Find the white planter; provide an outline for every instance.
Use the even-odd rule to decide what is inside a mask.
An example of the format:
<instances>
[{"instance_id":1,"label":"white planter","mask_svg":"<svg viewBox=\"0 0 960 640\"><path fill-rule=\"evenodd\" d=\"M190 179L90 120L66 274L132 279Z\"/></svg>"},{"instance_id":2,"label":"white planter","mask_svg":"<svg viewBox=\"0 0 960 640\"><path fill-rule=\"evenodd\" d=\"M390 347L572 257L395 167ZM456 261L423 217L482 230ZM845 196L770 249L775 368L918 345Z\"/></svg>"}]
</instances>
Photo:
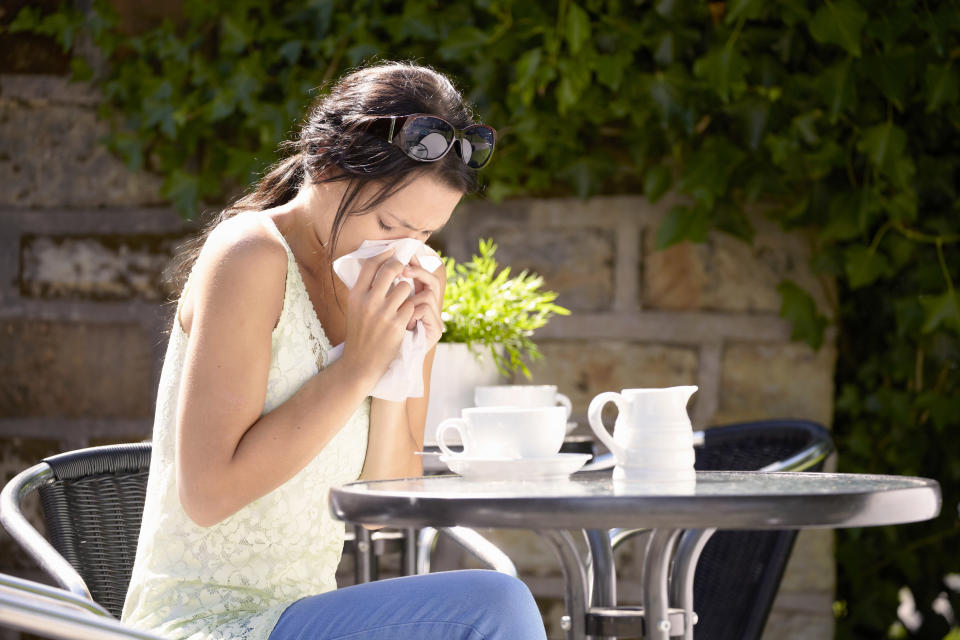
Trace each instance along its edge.
<instances>
[{"instance_id":1,"label":"white planter","mask_svg":"<svg viewBox=\"0 0 960 640\"><path fill-rule=\"evenodd\" d=\"M501 377L488 348L484 346L476 348L477 354L472 353L465 343L438 343L432 368L428 409L426 420L424 445L436 445L436 429L440 422L451 417L459 417L461 409L474 406L474 387L481 385L494 385L500 383Z\"/></svg>"}]
</instances>

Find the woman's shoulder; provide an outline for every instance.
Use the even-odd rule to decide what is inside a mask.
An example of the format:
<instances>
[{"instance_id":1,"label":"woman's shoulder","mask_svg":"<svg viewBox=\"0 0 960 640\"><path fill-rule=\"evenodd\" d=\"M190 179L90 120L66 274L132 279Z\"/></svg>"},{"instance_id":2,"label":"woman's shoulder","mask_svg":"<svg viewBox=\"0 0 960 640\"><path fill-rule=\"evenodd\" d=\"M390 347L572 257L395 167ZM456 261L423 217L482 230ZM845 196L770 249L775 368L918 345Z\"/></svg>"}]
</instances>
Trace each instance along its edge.
<instances>
[{"instance_id":1,"label":"woman's shoulder","mask_svg":"<svg viewBox=\"0 0 960 640\"><path fill-rule=\"evenodd\" d=\"M259 219L256 214L241 214L223 221L211 231L203 246L194 269L193 277L203 283L202 287L209 290L229 290L247 296L268 293L274 289L283 292L288 264L287 251L282 240L269 230L263 220Z\"/></svg>"},{"instance_id":2,"label":"woman's shoulder","mask_svg":"<svg viewBox=\"0 0 960 640\"><path fill-rule=\"evenodd\" d=\"M198 267L218 269L238 267L241 273L255 274L265 269L269 274L287 270L287 251L282 240L269 230L258 214L252 213L237 215L218 224L210 233L205 242L198 261Z\"/></svg>"}]
</instances>

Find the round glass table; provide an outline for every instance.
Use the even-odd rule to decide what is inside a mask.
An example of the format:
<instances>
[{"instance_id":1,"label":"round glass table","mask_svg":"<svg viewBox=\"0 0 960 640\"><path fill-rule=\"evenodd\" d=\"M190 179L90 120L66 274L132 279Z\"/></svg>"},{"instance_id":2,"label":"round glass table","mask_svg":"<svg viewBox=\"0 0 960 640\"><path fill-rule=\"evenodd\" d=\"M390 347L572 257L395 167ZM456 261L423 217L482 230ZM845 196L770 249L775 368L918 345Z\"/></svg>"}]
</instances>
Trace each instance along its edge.
<instances>
[{"instance_id":1,"label":"round glass table","mask_svg":"<svg viewBox=\"0 0 960 640\"><path fill-rule=\"evenodd\" d=\"M329 502L334 516L348 522L397 527L452 526L531 529L541 534L559 555L564 574L567 613L565 627L568 638L585 638L588 605L613 607L615 584L601 590L589 584L587 571L567 529L652 528L643 575L645 637L667 640L671 636L693 637L692 579L699 553L710 534L717 529L790 529L855 527L900 524L936 518L941 508L940 485L932 479L901 476L827 473L697 471L694 486L627 484L614 481L608 471L595 471L559 478L527 480L480 480L451 475L354 483L330 490ZM611 558L593 558L594 571L612 565ZM596 579L608 583L616 578L600 574Z\"/></svg>"}]
</instances>

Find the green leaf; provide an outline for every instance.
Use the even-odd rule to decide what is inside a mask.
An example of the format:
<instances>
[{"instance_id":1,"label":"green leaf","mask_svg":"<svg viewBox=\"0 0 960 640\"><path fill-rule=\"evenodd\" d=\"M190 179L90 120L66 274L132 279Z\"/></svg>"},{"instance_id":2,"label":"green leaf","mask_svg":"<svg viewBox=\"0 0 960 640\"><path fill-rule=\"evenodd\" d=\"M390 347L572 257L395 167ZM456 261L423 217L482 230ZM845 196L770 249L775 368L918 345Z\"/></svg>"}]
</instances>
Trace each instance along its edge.
<instances>
[{"instance_id":1,"label":"green leaf","mask_svg":"<svg viewBox=\"0 0 960 640\"><path fill-rule=\"evenodd\" d=\"M541 48L535 48L527 51L520 57L515 65L515 84L522 87L531 84L534 79L541 62L543 52Z\"/></svg>"},{"instance_id":2,"label":"green leaf","mask_svg":"<svg viewBox=\"0 0 960 640\"><path fill-rule=\"evenodd\" d=\"M731 46L724 46L712 50L694 63L694 75L705 80L724 103L729 102L731 95L740 95L745 89L746 85L744 81L749 66L746 59Z\"/></svg>"},{"instance_id":3,"label":"green leaf","mask_svg":"<svg viewBox=\"0 0 960 640\"><path fill-rule=\"evenodd\" d=\"M482 51L486 48L488 39L487 33L475 27L469 26L461 26L451 32L447 38L437 51L441 58L448 60L465 57L470 52Z\"/></svg>"},{"instance_id":4,"label":"green leaf","mask_svg":"<svg viewBox=\"0 0 960 640\"><path fill-rule=\"evenodd\" d=\"M672 183L672 172L669 167L662 165L656 165L648 170L644 179L643 193L651 203L656 203L669 189Z\"/></svg>"},{"instance_id":5,"label":"green leaf","mask_svg":"<svg viewBox=\"0 0 960 640\"><path fill-rule=\"evenodd\" d=\"M882 170L889 166L893 159L904 151L907 139L905 132L888 120L884 123L865 130L857 146L858 150L867 155L869 161L876 167Z\"/></svg>"},{"instance_id":6,"label":"green leaf","mask_svg":"<svg viewBox=\"0 0 960 640\"><path fill-rule=\"evenodd\" d=\"M870 80L899 111L903 111L907 97L907 86L916 74L914 66L915 57L912 51L903 51L896 54L891 53L867 56L861 61L860 66Z\"/></svg>"},{"instance_id":7,"label":"green leaf","mask_svg":"<svg viewBox=\"0 0 960 640\"><path fill-rule=\"evenodd\" d=\"M572 54L578 54L582 48L584 43L590 38L591 30L591 24L589 16L579 5L571 2L568 6L567 13L565 36Z\"/></svg>"},{"instance_id":8,"label":"green leaf","mask_svg":"<svg viewBox=\"0 0 960 640\"><path fill-rule=\"evenodd\" d=\"M830 123L835 125L841 113L853 108L858 100L853 75L851 71L851 59L846 59L823 72L815 79L815 86L827 107Z\"/></svg>"},{"instance_id":9,"label":"green leaf","mask_svg":"<svg viewBox=\"0 0 960 640\"><path fill-rule=\"evenodd\" d=\"M958 98L958 83L957 72L950 63L943 65L928 65L925 75L926 98L927 104L926 113L937 111L945 105L955 103Z\"/></svg>"},{"instance_id":10,"label":"green leaf","mask_svg":"<svg viewBox=\"0 0 960 640\"><path fill-rule=\"evenodd\" d=\"M682 172L678 186L679 190L692 196L705 208L712 208L714 201L726 194L732 174L747 156L744 151L721 136L712 136L706 139L701 147L691 153Z\"/></svg>"},{"instance_id":11,"label":"green leaf","mask_svg":"<svg viewBox=\"0 0 960 640\"><path fill-rule=\"evenodd\" d=\"M763 0L733 0L728 4L725 22L728 24L734 24L742 18L750 20L761 18L763 14L763 10L767 3Z\"/></svg>"},{"instance_id":12,"label":"green leaf","mask_svg":"<svg viewBox=\"0 0 960 640\"><path fill-rule=\"evenodd\" d=\"M182 170L176 169L169 174L163 185L163 191L180 213L190 218L196 211L199 198L199 181L196 175L188 173Z\"/></svg>"},{"instance_id":13,"label":"green leaf","mask_svg":"<svg viewBox=\"0 0 960 640\"><path fill-rule=\"evenodd\" d=\"M849 286L854 290L870 284L880 278L892 275L892 270L885 255L877 251L857 244L846 249L844 253L845 269Z\"/></svg>"},{"instance_id":14,"label":"green leaf","mask_svg":"<svg viewBox=\"0 0 960 640\"><path fill-rule=\"evenodd\" d=\"M823 342L824 332L829 320L817 311L816 304L812 297L808 292L789 280L784 280L777 289L781 296L780 316L788 320L792 325L792 332L791 339L804 342L814 349L819 349Z\"/></svg>"},{"instance_id":15,"label":"green leaf","mask_svg":"<svg viewBox=\"0 0 960 640\"><path fill-rule=\"evenodd\" d=\"M655 248L659 250L687 240L694 242L702 242L707 239L710 226L710 219L706 210L699 207L692 207L685 205L675 205L666 214L658 227L655 240Z\"/></svg>"},{"instance_id":16,"label":"green leaf","mask_svg":"<svg viewBox=\"0 0 960 640\"><path fill-rule=\"evenodd\" d=\"M812 37L819 42L838 45L854 56L860 56L861 52L860 37L862 28L866 24L868 16L854 0L840 0L836 1L824 0L823 5L818 9L809 25L809 29Z\"/></svg>"},{"instance_id":17,"label":"green leaf","mask_svg":"<svg viewBox=\"0 0 960 640\"><path fill-rule=\"evenodd\" d=\"M951 289L940 296L920 296L920 302L923 307L925 320L922 329L923 333L930 333L940 327L949 328L960 335L960 302L955 290Z\"/></svg>"}]
</instances>

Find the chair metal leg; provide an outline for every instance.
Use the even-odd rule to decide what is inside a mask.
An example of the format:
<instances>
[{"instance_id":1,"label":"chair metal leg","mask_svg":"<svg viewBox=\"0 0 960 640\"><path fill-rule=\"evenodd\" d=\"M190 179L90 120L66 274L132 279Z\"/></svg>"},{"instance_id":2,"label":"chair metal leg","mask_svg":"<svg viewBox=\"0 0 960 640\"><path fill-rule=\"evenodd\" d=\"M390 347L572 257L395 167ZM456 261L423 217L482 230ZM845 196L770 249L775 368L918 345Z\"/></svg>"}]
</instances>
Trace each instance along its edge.
<instances>
[{"instance_id":1,"label":"chair metal leg","mask_svg":"<svg viewBox=\"0 0 960 640\"><path fill-rule=\"evenodd\" d=\"M561 627L565 632L567 640L581 640L585 639L586 609L588 590L586 573L571 535L568 531L546 530L537 530L538 534L549 543L556 553L560 561L564 577L566 614L561 621Z\"/></svg>"},{"instance_id":2,"label":"chair metal leg","mask_svg":"<svg viewBox=\"0 0 960 640\"><path fill-rule=\"evenodd\" d=\"M684 640L694 640L693 627L697 623L697 618L693 605L693 593L694 579L697 563L704 547L716 530L717 529L689 530L684 532L678 544L672 570L670 587L671 601L678 603L683 610L685 623L684 628Z\"/></svg>"},{"instance_id":3,"label":"chair metal leg","mask_svg":"<svg viewBox=\"0 0 960 640\"><path fill-rule=\"evenodd\" d=\"M436 528L430 527L424 527L418 532L416 545L417 549L416 556L416 574L421 575L430 573L432 553L438 537L438 532Z\"/></svg>"},{"instance_id":4,"label":"chair metal leg","mask_svg":"<svg viewBox=\"0 0 960 640\"><path fill-rule=\"evenodd\" d=\"M676 617L670 616L668 597L668 575L673 548L682 531L678 529L655 529L652 534L647 552L643 579L646 637L655 640L669 640L671 635L682 635L683 631L675 628Z\"/></svg>"}]
</instances>

